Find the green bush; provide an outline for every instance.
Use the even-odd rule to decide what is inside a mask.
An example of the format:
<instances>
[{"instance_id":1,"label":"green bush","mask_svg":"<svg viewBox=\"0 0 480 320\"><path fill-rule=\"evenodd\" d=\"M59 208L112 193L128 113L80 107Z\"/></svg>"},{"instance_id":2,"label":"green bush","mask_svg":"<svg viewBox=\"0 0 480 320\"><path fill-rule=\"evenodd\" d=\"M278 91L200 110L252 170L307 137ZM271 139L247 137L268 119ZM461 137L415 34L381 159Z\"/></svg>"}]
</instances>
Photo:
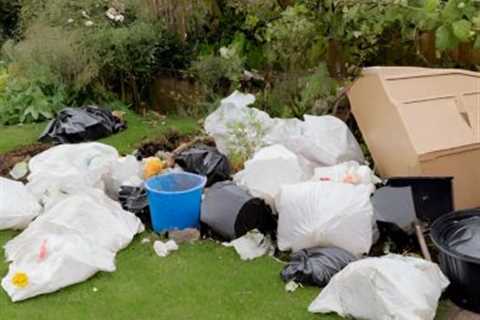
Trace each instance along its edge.
<instances>
[{"instance_id":1,"label":"green bush","mask_svg":"<svg viewBox=\"0 0 480 320\"><path fill-rule=\"evenodd\" d=\"M38 77L36 81L32 81L25 79L19 79L9 76L6 71L0 71L0 124L7 125L28 122L34 122L52 118L57 111L62 107L65 98L63 87L53 86L49 83L43 83L39 82Z\"/></svg>"}]
</instances>

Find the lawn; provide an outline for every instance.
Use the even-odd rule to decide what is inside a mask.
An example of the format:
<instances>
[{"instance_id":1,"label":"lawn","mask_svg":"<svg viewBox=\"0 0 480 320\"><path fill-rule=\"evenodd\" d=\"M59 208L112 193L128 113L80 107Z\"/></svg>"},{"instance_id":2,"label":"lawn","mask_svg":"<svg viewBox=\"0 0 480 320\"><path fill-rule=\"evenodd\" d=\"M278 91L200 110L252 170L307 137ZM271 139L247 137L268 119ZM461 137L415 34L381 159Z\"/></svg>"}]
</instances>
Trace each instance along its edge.
<instances>
[{"instance_id":1,"label":"lawn","mask_svg":"<svg viewBox=\"0 0 480 320\"><path fill-rule=\"evenodd\" d=\"M88 281L65 289L60 292L35 298L21 303L13 304L3 290L0 290L0 319L16 320L31 319L39 320L76 319L100 320L109 319L133 320L162 319L314 319L331 320L340 318L333 315L313 315L308 313L307 308L309 304L319 293L319 288L302 288L293 293L285 292L284 285L279 276L282 264L269 257L265 257L249 262L244 262L239 259L233 249L224 247L212 241L204 241L190 245L181 245L180 250L165 258L159 258L154 252L151 243L142 245L141 240L151 235L145 233L137 237L129 247L117 255L117 271L113 273L100 273ZM131 152L144 140L153 139L172 127L187 133L198 131L198 124L194 120L182 118L174 118L153 122L133 114L128 113L129 129L102 141L116 147L123 153ZM46 124L39 124L4 128L0 128L0 152L5 152L34 142ZM13 231L0 232L0 246L16 235ZM8 265L0 260L0 276L6 274ZM444 315L445 305L440 313Z\"/></svg>"}]
</instances>

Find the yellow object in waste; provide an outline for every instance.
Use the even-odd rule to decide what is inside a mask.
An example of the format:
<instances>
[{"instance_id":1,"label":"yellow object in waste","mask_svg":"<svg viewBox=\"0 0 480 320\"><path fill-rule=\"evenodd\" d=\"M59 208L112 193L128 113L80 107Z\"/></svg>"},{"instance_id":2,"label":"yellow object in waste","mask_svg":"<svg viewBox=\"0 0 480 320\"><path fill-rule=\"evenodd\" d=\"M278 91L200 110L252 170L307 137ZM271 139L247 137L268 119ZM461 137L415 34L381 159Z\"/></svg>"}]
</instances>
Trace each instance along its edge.
<instances>
[{"instance_id":1,"label":"yellow object in waste","mask_svg":"<svg viewBox=\"0 0 480 320\"><path fill-rule=\"evenodd\" d=\"M160 159L156 157L151 157L146 159L145 158L144 174L144 178L147 179L159 174L160 173L165 170L167 166L165 161L163 161Z\"/></svg>"},{"instance_id":2,"label":"yellow object in waste","mask_svg":"<svg viewBox=\"0 0 480 320\"><path fill-rule=\"evenodd\" d=\"M29 284L29 279L27 274L22 272L18 272L12 277L12 281L11 279L13 285L18 288L26 288Z\"/></svg>"}]
</instances>

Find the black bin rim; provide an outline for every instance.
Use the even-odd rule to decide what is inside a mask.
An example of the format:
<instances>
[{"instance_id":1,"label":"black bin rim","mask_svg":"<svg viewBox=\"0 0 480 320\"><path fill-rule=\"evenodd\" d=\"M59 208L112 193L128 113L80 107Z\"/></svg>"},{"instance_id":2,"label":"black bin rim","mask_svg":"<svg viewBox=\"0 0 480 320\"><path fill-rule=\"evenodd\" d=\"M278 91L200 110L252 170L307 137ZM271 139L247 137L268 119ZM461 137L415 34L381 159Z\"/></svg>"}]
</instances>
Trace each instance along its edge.
<instances>
[{"instance_id":1,"label":"black bin rim","mask_svg":"<svg viewBox=\"0 0 480 320\"><path fill-rule=\"evenodd\" d=\"M449 248L443 243L442 239L443 231L446 225L453 223L459 220L476 216L480 216L480 209L464 209L466 210L455 211L451 212L440 217L435 220L431 226L430 237L435 246L443 253L449 256L471 263L480 264L480 258L477 258L463 254Z\"/></svg>"}]
</instances>

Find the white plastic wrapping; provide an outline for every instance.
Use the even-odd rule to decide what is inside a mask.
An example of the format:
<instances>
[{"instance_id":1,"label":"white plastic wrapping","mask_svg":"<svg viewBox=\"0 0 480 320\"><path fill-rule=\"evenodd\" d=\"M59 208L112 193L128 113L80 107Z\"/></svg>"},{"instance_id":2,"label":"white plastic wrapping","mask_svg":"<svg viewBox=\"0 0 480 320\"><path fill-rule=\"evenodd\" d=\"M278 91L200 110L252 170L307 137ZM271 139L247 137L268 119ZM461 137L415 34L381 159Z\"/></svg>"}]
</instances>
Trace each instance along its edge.
<instances>
[{"instance_id":1,"label":"white plastic wrapping","mask_svg":"<svg viewBox=\"0 0 480 320\"><path fill-rule=\"evenodd\" d=\"M273 204L274 200L282 185L292 184L307 180L309 173L305 171L296 155L281 145L274 145L272 146L263 148L256 153L253 158L245 163L245 169L241 171L234 176L234 181L241 187L247 190L252 196L262 198L269 204Z\"/></svg>"},{"instance_id":2,"label":"white plastic wrapping","mask_svg":"<svg viewBox=\"0 0 480 320\"><path fill-rule=\"evenodd\" d=\"M346 250L357 256L368 253L372 244L374 217L373 208L370 201L371 189L369 185L357 185L329 182L306 182L301 184L283 185L277 197L275 203L279 215L278 228L278 246L280 250L291 250L296 251L302 249L320 246L329 247L338 247Z\"/></svg>"},{"instance_id":3,"label":"white plastic wrapping","mask_svg":"<svg viewBox=\"0 0 480 320\"><path fill-rule=\"evenodd\" d=\"M11 229L23 229L27 227L29 223L41 213L41 207L37 200L22 183L0 177L0 230Z\"/></svg>"},{"instance_id":4,"label":"white plastic wrapping","mask_svg":"<svg viewBox=\"0 0 480 320\"><path fill-rule=\"evenodd\" d=\"M334 312L344 317L349 317L357 319L382 320L433 320L435 316L439 299L443 290L447 287L449 283L436 264L418 258L389 255L379 258L367 258L350 264L344 269L333 277L331 281L309 307L309 311L315 313L327 313Z\"/></svg>"}]
</instances>

